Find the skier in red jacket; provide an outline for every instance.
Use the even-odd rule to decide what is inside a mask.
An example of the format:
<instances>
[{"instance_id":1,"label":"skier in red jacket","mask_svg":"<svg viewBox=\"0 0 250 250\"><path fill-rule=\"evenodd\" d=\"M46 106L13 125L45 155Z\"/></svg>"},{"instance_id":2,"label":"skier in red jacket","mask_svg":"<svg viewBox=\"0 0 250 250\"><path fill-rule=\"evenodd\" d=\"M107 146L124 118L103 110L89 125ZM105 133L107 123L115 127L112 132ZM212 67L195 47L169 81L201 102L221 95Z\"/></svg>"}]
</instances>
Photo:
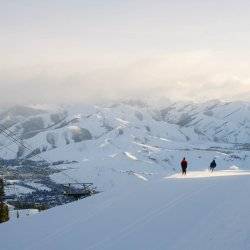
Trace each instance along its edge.
<instances>
[{"instance_id":1,"label":"skier in red jacket","mask_svg":"<svg viewBox=\"0 0 250 250\"><path fill-rule=\"evenodd\" d=\"M181 162L182 174L185 175L186 175L186 171L187 169L188 163L185 158L185 156Z\"/></svg>"}]
</instances>

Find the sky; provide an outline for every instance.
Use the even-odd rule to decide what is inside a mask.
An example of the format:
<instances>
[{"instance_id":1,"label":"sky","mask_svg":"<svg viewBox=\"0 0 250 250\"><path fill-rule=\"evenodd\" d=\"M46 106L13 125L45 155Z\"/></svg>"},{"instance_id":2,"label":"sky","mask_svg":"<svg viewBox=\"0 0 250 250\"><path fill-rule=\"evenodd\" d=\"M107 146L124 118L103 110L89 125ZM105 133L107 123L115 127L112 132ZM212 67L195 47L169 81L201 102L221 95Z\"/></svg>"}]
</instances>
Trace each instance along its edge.
<instances>
[{"instance_id":1,"label":"sky","mask_svg":"<svg viewBox=\"0 0 250 250\"><path fill-rule=\"evenodd\" d=\"M250 16L250 2L243 0L209 0L177 0L173 1L163 0L69 0L0 0L0 104L47 103L57 103L91 101L110 99L150 97L164 97L176 100L187 100L200 101L219 98L225 100L250 100L250 34L249 30Z\"/></svg>"}]
</instances>

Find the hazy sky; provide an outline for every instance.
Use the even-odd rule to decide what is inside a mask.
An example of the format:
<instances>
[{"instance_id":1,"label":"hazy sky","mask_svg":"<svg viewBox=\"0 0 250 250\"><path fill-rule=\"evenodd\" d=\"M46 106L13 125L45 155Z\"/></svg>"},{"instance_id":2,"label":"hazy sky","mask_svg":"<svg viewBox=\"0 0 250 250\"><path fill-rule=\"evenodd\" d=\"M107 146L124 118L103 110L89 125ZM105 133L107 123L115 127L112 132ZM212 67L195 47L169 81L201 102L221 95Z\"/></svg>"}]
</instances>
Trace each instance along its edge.
<instances>
[{"instance_id":1,"label":"hazy sky","mask_svg":"<svg viewBox=\"0 0 250 250\"><path fill-rule=\"evenodd\" d=\"M200 100L217 98L250 100L250 1L238 0L177 0L173 1L163 0L89 0L0 0L0 103L61 102L92 100L120 97L157 96L161 95L175 99L185 99Z\"/></svg>"}]
</instances>

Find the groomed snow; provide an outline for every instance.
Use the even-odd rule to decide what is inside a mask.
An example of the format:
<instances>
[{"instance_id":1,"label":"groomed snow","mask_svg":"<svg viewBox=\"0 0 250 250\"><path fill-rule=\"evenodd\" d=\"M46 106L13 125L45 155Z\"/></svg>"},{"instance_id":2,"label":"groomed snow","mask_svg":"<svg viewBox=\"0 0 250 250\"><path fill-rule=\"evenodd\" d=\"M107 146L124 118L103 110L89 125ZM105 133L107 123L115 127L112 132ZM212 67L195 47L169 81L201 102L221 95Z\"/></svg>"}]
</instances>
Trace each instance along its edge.
<instances>
[{"instance_id":1,"label":"groomed snow","mask_svg":"<svg viewBox=\"0 0 250 250\"><path fill-rule=\"evenodd\" d=\"M218 171L211 174L206 171L189 172L187 177L178 178L179 174L166 178L160 178L156 181L144 181L137 183L129 182L126 189L101 193L95 196L77 202L52 209L34 216L0 225L1 243L1 249L8 250L42 250L46 249L53 250L67 250L71 249L78 250L103 249L114 250L140 249L151 250L202 250L241 250L250 249L250 224L249 201L250 180L249 172L236 170Z\"/></svg>"},{"instance_id":2,"label":"groomed snow","mask_svg":"<svg viewBox=\"0 0 250 250\"><path fill-rule=\"evenodd\" d=\"M216 171L212 172L208 170L205 170L201 171L197 171L187 172L187 176L186 174L185 176L180 173L175 174L170 176L164 177L167 179L177 179L181 178L183 179L202 178L217 177L236 176L246 175L250 175L250 173L249 171L239 170L226 170Z\"/></svg>"}]
</instances>

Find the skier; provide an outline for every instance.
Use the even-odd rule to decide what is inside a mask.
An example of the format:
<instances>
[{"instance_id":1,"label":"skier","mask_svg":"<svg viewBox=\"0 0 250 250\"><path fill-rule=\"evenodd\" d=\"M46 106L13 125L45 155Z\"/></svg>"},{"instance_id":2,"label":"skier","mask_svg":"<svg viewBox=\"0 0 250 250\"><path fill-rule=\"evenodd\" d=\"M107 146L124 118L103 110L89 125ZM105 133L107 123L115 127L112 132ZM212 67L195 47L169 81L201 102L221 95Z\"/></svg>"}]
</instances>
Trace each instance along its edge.
<instances>
[{"instance_id":1,"label":"skier","mask_svg":"<svg viewBox=\"0 0 250 250\"><path fill-rule=\"evenodd\" d=\"M210 164L210 170L212 173L217 165L215 161L215 158Z\"/></svg>"},{"instance_id":2,"label":"skier","mask_svg":"<svg viewBox=\"0 0 250 250\"><path fill-rule=\"evenodd\" d=\"M188 163L185 158L185 156L181 162L182 174L182 175L186 175L186 172Z\"/></svg>"}]
</instances>

